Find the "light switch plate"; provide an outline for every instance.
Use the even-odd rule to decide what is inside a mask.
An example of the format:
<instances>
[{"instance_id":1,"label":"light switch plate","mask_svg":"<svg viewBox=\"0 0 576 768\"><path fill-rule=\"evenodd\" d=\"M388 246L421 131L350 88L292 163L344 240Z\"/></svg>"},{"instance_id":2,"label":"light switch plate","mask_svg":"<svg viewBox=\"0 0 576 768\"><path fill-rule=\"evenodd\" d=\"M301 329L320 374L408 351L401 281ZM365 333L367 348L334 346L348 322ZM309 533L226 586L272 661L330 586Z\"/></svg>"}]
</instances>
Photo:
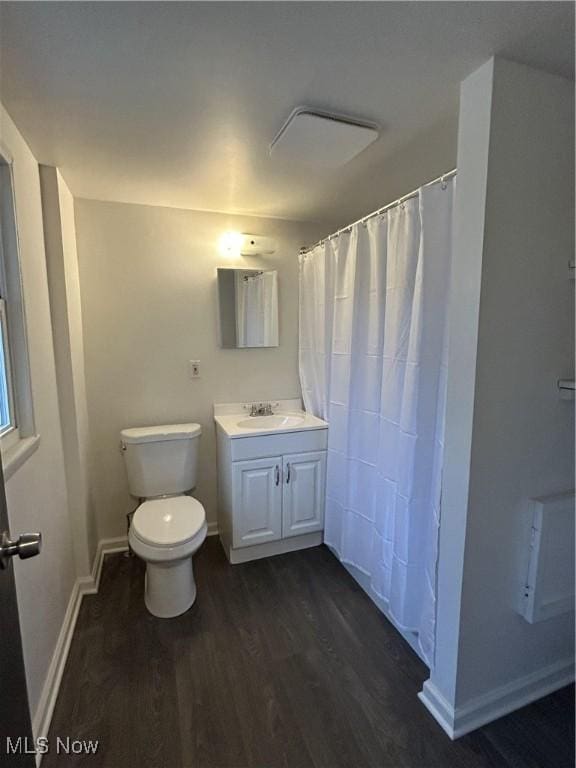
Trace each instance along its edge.
<instances>
[{"instance_id":1,"label":"light switch plate","mask_svg":"<svg viewBox=\"0 0 576 768\"><path fill-rule=\"evenodd\" d=\"M200 378L200 360L190 360L188 365L189 369L189 379Z\"/></svg>"}]
</instances>

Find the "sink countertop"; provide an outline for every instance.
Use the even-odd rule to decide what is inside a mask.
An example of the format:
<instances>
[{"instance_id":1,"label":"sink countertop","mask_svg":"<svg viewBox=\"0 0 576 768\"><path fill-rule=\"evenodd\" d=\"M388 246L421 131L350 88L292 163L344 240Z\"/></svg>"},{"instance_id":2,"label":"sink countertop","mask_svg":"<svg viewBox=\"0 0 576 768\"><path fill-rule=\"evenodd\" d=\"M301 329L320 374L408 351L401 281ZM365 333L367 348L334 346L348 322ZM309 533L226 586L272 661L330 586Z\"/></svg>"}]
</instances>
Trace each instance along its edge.
<instances>
[{"instance_id":1,"label":"sink countertop","mask_svg":"<svg viewBox=\"0 0 576 768\"><path fill-rule=\"evenodd\" d=\"M216 423L230 438L251 437L329 428L327 422L302 410L302 403L298 398L289 400L272 400L273 416L297 416L302 418L302 422L296 425L275 427L263 426L255 428L239 426L239 422L261 417L249 417L249 411L250 403L214 404L214 418Z\"/></svg>"}]
</instances>

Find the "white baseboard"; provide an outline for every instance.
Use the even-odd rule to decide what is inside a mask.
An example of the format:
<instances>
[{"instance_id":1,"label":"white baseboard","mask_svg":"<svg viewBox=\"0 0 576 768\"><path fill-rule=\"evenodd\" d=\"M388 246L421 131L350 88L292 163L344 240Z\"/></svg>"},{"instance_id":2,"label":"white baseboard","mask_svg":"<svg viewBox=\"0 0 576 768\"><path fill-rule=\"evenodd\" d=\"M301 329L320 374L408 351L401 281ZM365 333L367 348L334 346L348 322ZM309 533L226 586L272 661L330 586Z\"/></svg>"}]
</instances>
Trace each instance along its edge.
<instances>
[{"instance_id":1,"label":"white baseboard","mask_svg":"<svg viewBox=\"0 0 576 768\"><path fill-rule=\"evenodd\" d=\"M565 686L574 681L574 660L570 658L551 665L543 669L506 684L473 699L462 706L454 708L430 680L425 682L422 690L418 695L420 699L451 739L456 739L484 725L512 712Z\"/></svg>"},{"instance_id":2,"label":"white baseboard","mask_svg":"<svg viewBox=\"0 0 576 768\"><path fill-rule=\"evenodd\" d=\"M216 521L211 521L213 522L208 522L208 525L207 536L213 536L218 535L219 531L218 530L218 522Z\"/></svg>"},{"instance_id":3,"label":"white baseboard","mask_svg":"<svg viewBox=\"0 0 576 768\"><path fill-rule=\"evenodd\" d=\"M33 738L47 737L74 631L82 600L84 595L97 593L99 586L103 563L105 554L127 550L127 537L101 540L98 545L91 575L77 578L72 590L64 618L48 670L42 691L33 721ZM36 753L36 765L40 766L42 755Z\"/></svg>"},{"instance_id":4,"label":"white baseboard","mask_svg":"<svg viewBox=\"0 0 576 768\"><path fill-rule=\"evenodd\" d=\"M100 540L97 547L92 569L92 578L94 585L93 594L98 592L102 570L105 555L128 550L128 541L127 536L113 538Z\"/></svg>"},{"instance_id":5,"label":"white baseboard","mask_svg":"<svg viewBox=\"0 0 576 768\"><path fill-rule=\"evenodd\" d=\"M33 734L35 739L47 736L66 661L68 654L84 590L92 590L93 586L92 577L82 577L77 579L73 587L60 632L56 644L33 721ZM40 765L41 755L36 754L36 764Z\"/></svg>"}]
</instances>

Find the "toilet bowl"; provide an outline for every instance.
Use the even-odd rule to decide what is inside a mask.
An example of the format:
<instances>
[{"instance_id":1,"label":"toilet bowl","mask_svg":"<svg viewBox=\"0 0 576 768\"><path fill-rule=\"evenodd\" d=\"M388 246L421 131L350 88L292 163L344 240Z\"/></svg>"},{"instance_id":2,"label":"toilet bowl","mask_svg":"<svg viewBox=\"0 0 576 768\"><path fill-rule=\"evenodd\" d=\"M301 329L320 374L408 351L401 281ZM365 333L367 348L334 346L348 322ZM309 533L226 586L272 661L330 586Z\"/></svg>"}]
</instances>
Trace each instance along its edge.
<instances>
[{"instance_id":1,"label":"toilet bowl","mask_svg":"<svg viewBox=\"0 0 576 768\"><path fill-rule=\"evenodd\" d=\"M207 528L204 508L200 502L190 496L179 496L146 501L138 507L133 517L128 540L132 551L146 562L145 593L145 604L150 613L160 618L171 618L186 612L193 604L196 598L196 586L193 571L192 558L206 538Z\"/></svg>"},{"instance_id":2,"label":"toilet bowl","mask_svg":"<svg viewBox=\"0 0 576 768\"><path fill-rule=\"evenodd\" d=\"M196 587L191 559L206 538L207 530L205 510L199 501L188 494L196 485L198 446L201 429L199 424L177 424L162 426L132 428L121 431L121 448L125 461L130 492L142 502L133 514L129 532L129 544L134 553L146 562L145 604L150 613L160 618L176 617L188 610L196 600Z\"/></svg>"}]
</instances>

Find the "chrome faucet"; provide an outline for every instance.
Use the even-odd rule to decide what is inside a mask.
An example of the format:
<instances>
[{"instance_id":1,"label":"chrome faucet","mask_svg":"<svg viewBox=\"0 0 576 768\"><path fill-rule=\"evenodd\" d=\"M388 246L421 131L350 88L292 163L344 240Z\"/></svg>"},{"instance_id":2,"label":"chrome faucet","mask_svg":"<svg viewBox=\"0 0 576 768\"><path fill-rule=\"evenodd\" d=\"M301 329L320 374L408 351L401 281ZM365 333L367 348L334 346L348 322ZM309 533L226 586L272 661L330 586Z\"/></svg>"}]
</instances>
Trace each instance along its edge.
<instances>
[{"instance_id":1,"label":"chrome faucet","mask_svg":"<svg viewBox=\"0 0 576 768\"><path fill-rule=\"evenodd\" d=\"M260 416L264 416L273 415L272 407L271 403L258 403L260 404L252 403L250 410L250 417Z\"/></svg>"}]
</instances>

